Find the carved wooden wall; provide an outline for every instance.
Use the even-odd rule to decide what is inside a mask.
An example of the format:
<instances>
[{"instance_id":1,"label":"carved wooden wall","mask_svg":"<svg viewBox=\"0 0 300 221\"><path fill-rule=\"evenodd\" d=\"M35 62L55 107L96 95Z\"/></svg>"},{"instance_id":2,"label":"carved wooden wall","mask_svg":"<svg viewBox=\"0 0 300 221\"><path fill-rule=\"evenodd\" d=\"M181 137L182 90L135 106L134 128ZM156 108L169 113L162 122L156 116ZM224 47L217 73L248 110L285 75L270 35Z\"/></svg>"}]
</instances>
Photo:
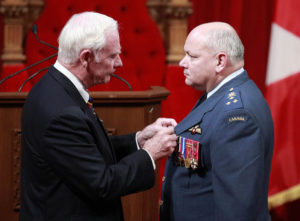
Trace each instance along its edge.
<instances>
[{"instance_id":1,"label":"carved wooden wall","mask_svg":"<svg viewBox=\"0 0 300 221\"><path fill-rule=\"evenodd\" d=\"M164 39L165 47L167 51L167 63L172 64L177 64L181 60L184 55L183 47L187 34L188 20L187 22L188 16L192 14L192 7L191 3L187 0L148 0L147 4L150 13L152 17L157 24Z\"/></svg>"},{"instance_id":2,"label":"carved wooden wall","mask_svg":"<svg viewBox=\"0 0 300 221\"><path fill-rule=\"evenodd\" d=\"M1 57L3 64L19 64L24 62L26 58L24 54L24 38L26 34L29 27L31 27L32 23L37 19L44 4L44 0L2 0L0 7L0 12L4 17L4 46L3 53Z\"/></svg>"}]
</instances>

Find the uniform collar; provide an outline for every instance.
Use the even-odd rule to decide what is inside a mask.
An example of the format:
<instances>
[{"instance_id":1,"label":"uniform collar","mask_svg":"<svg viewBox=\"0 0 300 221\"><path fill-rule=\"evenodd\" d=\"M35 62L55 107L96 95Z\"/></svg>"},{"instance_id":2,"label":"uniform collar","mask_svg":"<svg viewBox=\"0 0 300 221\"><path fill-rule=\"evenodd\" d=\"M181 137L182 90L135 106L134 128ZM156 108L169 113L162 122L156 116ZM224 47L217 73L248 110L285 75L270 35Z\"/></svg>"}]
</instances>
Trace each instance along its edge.
<instances>
[{"instance_id":1,"label":"uniform collar","mask_svg":"<svg viewBox=\"0 0 300 221\"><path fill-rule=\"evenodd\" d=\"M232 73L225 78L211 91L207 93L207 98L209 98L211 96L217 91L225 84L242 73L244 72L244 68L242 68Z\"/></svg>"}]
</instances>

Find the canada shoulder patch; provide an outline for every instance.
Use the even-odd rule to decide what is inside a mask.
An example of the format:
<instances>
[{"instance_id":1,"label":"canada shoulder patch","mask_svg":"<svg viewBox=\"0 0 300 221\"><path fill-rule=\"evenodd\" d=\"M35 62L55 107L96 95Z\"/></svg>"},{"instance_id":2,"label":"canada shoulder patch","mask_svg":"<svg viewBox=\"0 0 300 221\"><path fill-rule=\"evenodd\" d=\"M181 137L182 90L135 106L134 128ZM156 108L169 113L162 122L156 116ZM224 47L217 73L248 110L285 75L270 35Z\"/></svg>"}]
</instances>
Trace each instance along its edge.
<instances>
[{"instance_id":1,"label":"canada shoulder patch","mask_svg":"<svg viewBox=\"0 0 300 221\"><path fill-rule=\"evenodd\" d=\"M242 116L236 115L238 116L233 116L228 118L228 123L230 123L240 121L244 122L248 119L247 118L246 116Z\"/></svg>"}]
</instances>

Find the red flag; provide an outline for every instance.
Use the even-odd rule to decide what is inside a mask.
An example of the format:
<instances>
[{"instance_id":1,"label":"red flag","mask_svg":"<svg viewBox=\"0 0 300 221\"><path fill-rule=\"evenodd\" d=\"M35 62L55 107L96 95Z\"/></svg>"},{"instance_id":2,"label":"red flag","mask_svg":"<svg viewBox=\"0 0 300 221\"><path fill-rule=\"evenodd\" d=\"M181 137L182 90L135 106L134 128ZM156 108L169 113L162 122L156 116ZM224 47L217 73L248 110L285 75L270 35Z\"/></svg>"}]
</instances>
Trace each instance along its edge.
<instances>
[{"instance_id":1,"label":"red flag","mask_svg":"<svg viewBox=\"0 0 300 221\"><path fill-rule=\"evenodd\" d=\"M282 208L293 202L299 204L298 208L300 208L300 130L300 98L300 12L300 0L277 0L275 3L275 14L272 26L271 40L266 83L267 82L266 97L271 109L274 122L275 138L275 142L269 190L269 206L277 220L297 220L299 216L299 212L295 210L296 217L291 216L291 211L287 214L288 209ZM276 212L280 207L280 212Z\"/></svg>"}]
</instances>

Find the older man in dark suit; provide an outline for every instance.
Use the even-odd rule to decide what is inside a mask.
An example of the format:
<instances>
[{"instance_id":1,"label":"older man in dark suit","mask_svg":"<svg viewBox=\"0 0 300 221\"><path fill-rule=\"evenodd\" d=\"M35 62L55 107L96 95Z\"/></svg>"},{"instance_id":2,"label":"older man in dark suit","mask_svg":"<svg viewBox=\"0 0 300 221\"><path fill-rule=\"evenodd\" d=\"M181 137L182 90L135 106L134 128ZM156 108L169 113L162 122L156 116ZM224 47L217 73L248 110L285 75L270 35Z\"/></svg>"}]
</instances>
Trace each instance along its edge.
<instances>
[{"instance_id":1,"label":"older man in dark suit","mask_svg":"<svg viewBox=\"0 0 300 221\"><path fill-rule=\"evenodd\" d=\"M188 36L184 48L186 54L179 64L184 68L185 83L193 88L204 91L203 95L189 114L176 126L175 131L179 138L179 145L167 162L162 186L161 221L262 221L271 220L268 211L268 186L274 139L272 118L269 108L262 94L243 68L244 64L244 48L236 32L230 25L220 22L214 22L201 25L192 30Z\"/></svg>"},{"instance_id":2,"label":"older man in dark suit","mask_svg":"<svg viewBox=\"0 0 300 221\"><path fill-rule=\"evenodd\" d=\"M169 119L160 119L140 132L129 135L109 138L101 122L93 112L87 89L94 85L109 82L111 74L122 65L120 57L121 49L117 22L111 18L98 13L88 12L72 16L60 34L58 60L35 86L30 92L24 106L22 118L22 172L21 176L22 194L20 221L69 221L81 221L99 220L116 221L123 220L122 208L120 197L132 193L150 188L154 185L155 160L170 155L174 149L177 137L174 133L175 120Z\"/></svg>"}]
</instances>

